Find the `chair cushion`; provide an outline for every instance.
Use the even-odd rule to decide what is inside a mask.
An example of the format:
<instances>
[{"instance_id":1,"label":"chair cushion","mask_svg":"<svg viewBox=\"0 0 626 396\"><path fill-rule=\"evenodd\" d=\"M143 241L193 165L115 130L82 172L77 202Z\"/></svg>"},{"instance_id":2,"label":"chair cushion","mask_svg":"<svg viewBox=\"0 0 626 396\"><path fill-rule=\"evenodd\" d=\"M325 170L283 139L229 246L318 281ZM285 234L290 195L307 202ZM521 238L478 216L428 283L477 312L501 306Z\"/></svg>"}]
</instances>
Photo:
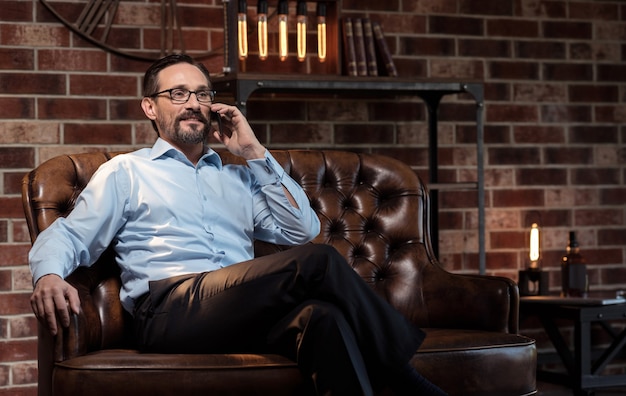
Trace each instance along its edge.
<instances>
[{"instance_id":1,"label":"chair cushion","mask_svg":"<svg viewBox=\"0 0 626 396\"><path fill-rule=\"evenodd\" d=\"M54 371L54 387L63 387L63 394L115 395L174 394L181 389L185 389L185 395L201 394L222 395L230 394L247 395L301 395L305 393L303 380L294 362L281 356L268 354L220 354L192 355L141 353L135 350L113 349L99 351L57 363ZM511 372L524 373L534 361L534 341L523 336L504 333L450 329L425 329L427 336L425 341L411 361L429 379L446 387L450 394L477 395L502 394L516 388L518 395L531 394L534 389L526 389L533 382L521 375L512 375ZM461 371L463 376L456 375Z\"/></svg>"}]
</instances>

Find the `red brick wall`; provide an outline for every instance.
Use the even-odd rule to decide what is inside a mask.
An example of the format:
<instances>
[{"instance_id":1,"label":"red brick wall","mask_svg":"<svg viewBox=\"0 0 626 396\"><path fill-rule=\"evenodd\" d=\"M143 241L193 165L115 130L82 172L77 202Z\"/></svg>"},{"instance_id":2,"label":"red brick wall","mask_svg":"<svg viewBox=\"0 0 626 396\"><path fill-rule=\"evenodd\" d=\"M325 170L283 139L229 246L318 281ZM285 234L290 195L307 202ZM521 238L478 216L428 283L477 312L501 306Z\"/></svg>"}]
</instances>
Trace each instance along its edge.
<instances>
[{"instance_id":1,"label":"red brick wall","mask_svg":"<svg viewBox=\"0 0 626 396\"><path fill-rule=\"evenodd\" d=\"M485 136L487 272L517 278L517 270L526 266L525 245L529 214L540 213L543 236L543 266L552 272L551 284L558 291L558 264L570 229L577 231L588 263L592 288L626 288L626 131L622 125L626 118L626 4L617 0L425 0L413 1L343 0L344 15L367 16L382 23L401 77L485 81ZM36 325L27 301L32 287L26 259L30 244L21 209L20 182L24 173L48 158L66 152L131 149L151 144L154 136L139 107L141 76L147 64L103 51L72 34L43 8L39 0L2 0L0 24L0 395L36 394ZM427 163L425 113L418 100L403 98L356 98L268 95L254 97L249 104L249 116L261 139L270 147L338 148L385 153L404 160L424 176ZM477 246L475 193L462 191L441 194L441 261L446 268L458 272L477 272ZM441 108L440 151L442 181L472 180L475 172L473 105L467 96L447 98ZM220 0L178 0L193 5L182 14L193 23L203 22L207 28L195 34L193 51L219 50L223 37ZM138 45L136 32L116 32L115 40L124 45ZM218 56L205 59L208 66L217 73L223 60ZM149 14L136 2L131 17L140 19Z\"/></svg>"}]
</instances>

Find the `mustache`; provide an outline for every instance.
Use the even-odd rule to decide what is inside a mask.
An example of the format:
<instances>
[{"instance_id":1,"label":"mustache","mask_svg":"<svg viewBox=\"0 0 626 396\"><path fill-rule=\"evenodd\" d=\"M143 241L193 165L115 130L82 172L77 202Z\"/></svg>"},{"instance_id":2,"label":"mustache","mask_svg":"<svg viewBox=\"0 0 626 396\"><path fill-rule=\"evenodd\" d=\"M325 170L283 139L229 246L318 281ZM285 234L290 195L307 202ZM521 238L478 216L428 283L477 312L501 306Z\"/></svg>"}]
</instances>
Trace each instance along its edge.
<instances>
[{"instance_id":1,"label":"mustache","mask_svg":"<svg viewBox=\"0 0 626 396\"><path fill-rule=\"evenodd\" d=\"M189 110L177 117L177 121L182 121L190 119L194 119L199 121L205 124L209 124L209 120L199 111L198 111Z\"/></svg>"}]
</instances>

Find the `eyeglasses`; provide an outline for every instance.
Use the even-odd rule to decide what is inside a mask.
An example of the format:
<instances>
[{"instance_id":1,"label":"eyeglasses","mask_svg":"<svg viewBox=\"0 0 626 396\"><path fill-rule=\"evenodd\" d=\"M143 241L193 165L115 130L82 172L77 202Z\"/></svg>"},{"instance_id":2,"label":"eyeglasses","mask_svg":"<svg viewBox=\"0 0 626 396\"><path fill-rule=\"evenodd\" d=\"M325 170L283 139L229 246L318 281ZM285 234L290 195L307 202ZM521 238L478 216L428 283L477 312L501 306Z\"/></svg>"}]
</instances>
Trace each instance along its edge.
<instances>
[{"instance_id":1,"label":"eyeglasses","mask_svg":"<svg viewBox=\"0 0 626 396\"><path fill-rule=\"evenodd\" d=\"M182 104L187 103L190 98L192 93L196 95L197 101L200 103L212 103L214 100L216 92L213 90L202 90L192 91L182 88L174 88L161 91L150 96L155 97L164 93L169 93L170 98L173 104Z\"/></svg>"}]
</instances>

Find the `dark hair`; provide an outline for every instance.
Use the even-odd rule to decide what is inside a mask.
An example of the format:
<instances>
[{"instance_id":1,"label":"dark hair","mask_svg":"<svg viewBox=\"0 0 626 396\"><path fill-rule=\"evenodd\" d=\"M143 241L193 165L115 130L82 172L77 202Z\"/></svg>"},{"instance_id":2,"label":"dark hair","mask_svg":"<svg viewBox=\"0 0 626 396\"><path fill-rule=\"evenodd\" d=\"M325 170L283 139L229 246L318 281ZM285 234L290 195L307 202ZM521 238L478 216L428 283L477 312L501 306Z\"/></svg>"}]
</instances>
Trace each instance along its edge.
<instances>
[{"instance_id":1,"label":"dark hair","mask_svg":"<svg viewBox=\"0 0 626 396\"><path fill-rule=\"evenodd\" d=\"M150 97L159 90L158 74L164 69L170 66L181 63L188 63L198 68L203 73L210 85L210 73L203 64L195 61L191 56L184 54L171 54L156 61L149 67L145 73L143 83L143 97Z\"/></svg>"},{"instance_id":2,"label":"dark hair","mask_svg":"<svg viewBox=\"0 0 626 396\"><path fill-rule=\"evenodd\" d=\"M159 85L158 74L164 69L170 66L181 63L188 63L198 68L203 73L210 85L210 74L206 67L201 63L197 62L191 57L185 54L171 54L156 61L149 67L145 73L143 81L143 97L150 97L159 91ZM158 136L159 134L157 126L155 121L151 119L151 123Z\"/></svg>"}]
</instances>

